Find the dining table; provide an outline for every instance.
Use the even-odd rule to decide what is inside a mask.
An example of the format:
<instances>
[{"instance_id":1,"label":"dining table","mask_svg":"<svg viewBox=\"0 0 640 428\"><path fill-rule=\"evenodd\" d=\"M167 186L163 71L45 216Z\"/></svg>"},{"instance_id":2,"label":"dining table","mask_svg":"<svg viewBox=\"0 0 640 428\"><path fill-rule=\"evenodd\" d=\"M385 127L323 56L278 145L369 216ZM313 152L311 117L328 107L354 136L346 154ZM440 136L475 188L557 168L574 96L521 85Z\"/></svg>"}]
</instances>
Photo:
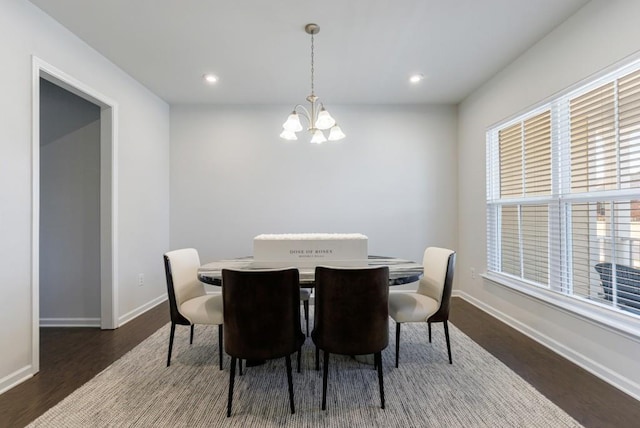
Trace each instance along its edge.
<instances>
[{"instance_id":1,"label":"dining table","mask_svg":"<svg viewBox=\"0 0 640 428\"><path fill-rule=\"evenodd\" d=\"M369 255L365 263L357 267L366 267L387 266L389 269L389 285L392 286L406 284L418 281L423 275L423 266L416 262L410 260L394 257ZM255 262L253 256L245 256L236 258L213 261L202 265L198 270L198 276L199 280L207 284L218 286L222 286L222 269L256 270L265 269L264 264ZM311 266L298 267L300 280L300 286L304 288L313 288L315 280L315 267ZM283 268L288 266L282 265Z\"/></svg>"},{"instance_id":2,"label":"dining table","mask_svg":"<svg viewBox=\"0 0 640 428\"><path fill-rule=\"evenodd\" d=\"M410 260L394 257L369 255L367 260L358 267L368 267L387 266L389 269L389 286L394 286L416 282L423 276L423 266L416 262ZM207 284L217 286L222 286L222 269L228 269L251 270L260 270L266 268L264 264L259 262L256 263L253 256L245 256L236 258L213 261L202 265L198 270L198 277L200 281ZM299 274L300 288L313 288L315 281L315 266L298 266ZM354 356L357 361L368 364L373 364L373 355L361 355ZM263 364L265 361L247 361L247 366L253 366Z\"/></svg>"}]
</instances>

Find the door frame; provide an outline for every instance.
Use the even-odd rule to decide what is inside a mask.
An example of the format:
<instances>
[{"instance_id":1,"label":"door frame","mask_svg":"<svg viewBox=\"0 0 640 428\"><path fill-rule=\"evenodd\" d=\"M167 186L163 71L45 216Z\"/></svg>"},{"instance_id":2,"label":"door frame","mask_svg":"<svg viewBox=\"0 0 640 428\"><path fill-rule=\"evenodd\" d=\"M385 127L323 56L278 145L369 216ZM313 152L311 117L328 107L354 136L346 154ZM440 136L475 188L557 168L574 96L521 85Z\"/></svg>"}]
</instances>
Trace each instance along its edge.
<instances>
[{"instance_id":1,"label":"door frame","mask_svg":"<svg viewBox=\"0 0 640 428\"><path fill-rule=\"evenodd\" d=\"M118 317L118 203L118 106L116 102L95 89L37 57L32 55L32 258L31 270L32 296L32 361L33 373L39 372L39 335L40 319L39 290L40 256L40 82L41 78L51 82L76 95L100 107L100 265L101 329L114 329L119 326Z\"/></svg>"}]
</instances>

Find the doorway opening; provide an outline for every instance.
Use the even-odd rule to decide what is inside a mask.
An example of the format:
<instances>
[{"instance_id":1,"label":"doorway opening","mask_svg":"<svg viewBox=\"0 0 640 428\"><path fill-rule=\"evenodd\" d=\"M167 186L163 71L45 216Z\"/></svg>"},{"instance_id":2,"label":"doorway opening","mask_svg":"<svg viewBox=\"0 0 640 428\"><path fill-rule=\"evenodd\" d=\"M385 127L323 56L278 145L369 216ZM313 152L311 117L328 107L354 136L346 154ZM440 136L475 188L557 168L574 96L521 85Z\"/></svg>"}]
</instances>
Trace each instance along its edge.
<instances>
[{"instance_id":1,"label":"doorway opening","mask_svg":"<svg viewBox=\"0 0 640 428\"><path fill-rule=\"evenodd\" d=\"M116 205L117 197L116 130L117 104L83 83L39 59L33 57L33 108L32 227L32 298L33 318L32 341L32 373L39 372L39 329L41 325L98 326L103 329L118 328L117 293L117 226Z\"/></svg>"},{"instance_id":2,"label":"doorway opening","mask_svg":"<svg viewBox=\"0 0 640 428\"><path fill-rule=\"evenodd\" d=\"M40 326L63 327L99 327L101 318L100 297L100 107L42 78L40 78L40 267L39 272Z\"/></svg>"}]
</instances>

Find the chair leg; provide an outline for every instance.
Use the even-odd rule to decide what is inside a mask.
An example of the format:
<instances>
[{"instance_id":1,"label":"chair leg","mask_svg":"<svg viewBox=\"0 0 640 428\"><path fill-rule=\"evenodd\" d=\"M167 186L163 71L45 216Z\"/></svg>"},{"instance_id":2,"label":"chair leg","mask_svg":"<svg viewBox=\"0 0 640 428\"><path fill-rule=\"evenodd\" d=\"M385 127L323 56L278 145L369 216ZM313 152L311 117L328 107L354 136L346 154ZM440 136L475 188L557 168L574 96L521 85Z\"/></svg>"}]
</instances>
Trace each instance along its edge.
<instances>
[{"instance_id":1,"label":"chair leg","mask_svg":"<svg viewBox=\"0 0 640 428\"><path fill-rule=\"evenodd\" d=\"M432 341L431 328L431 323L428 323L428 335L429 343L433 342Z\"/></svg>"},{"instance_id":2,"label":"chair leg","mask_svg":"<svg viewBox=\"0 0 640 428\"><path fill-rule=\"evenodd\" d=\"M170 337L170 338L167 361L167 367L169 367L171 358L173 343L176 324L172 322L171 324Z\"/></svg>"},{"instance_id":3,"label":"chair leg","mask_svg":"<svg viewBox=\"0 0 640 428\"><path fill-rule=\"evenodd\" d=\"M241 359L239 359L239 375L242 376L243 374L243 360Z\"/></svg>"},{"instance_id":4,"label":"chair leg","mask_svg":"<svg viewBox=\"0 0 640 428\"><path fill-rule=\"evenodd\" d=\"M322 406L322 410L326 410L326 398L327 386L328 370L329 356L329 352L325 350L323 353L323 387Z\"/></svg>"},{"instance_id":5,"label":"chair leg","mask_svg":"<svg viewBox=\"0 0 640 428\"><path fill-rule=\"evenodd\" d=\"M193 343L194 331L195 324L191 324L190 329L190 346Z\"/></svg>"},{"instance_id":6,"label":"chair leg","mask_svg":"<svg viewBox=\"0 0 640 428\"><path fill-rule=\"evenodd\" d=\"M316 345L315 350L315 368L317 372L319 369L319 349Z\"/></svg>"},{"instance_id":7,"label":"chair leg","mask_svg":"<svg viewBox=\"0 0 640 428\"><path fill-rule=\"evenodd\" d=\"M400 335L401 323L396 323L396 350L395 348L396 356L395 367L398 368L399 366L399 357L400 339Z\"/></svg>"},{"instance_id":8,"label":"chair leg","mask_svg":"<svg viewBox=\"0 0 640 428\"><path fill-rule=\"evenodd\" d=\"M304 314L306 325L306 335L308 338L309 334L309 302L308 300L304 300L303 303Z\"/></svg>"},{"instance_id":9,"label":"chair leg","mask_svg":"<svg viewBox=\"0 0 640 428\"><path fill-rule=\"evenodd\" d=\"M443 324L444 324L445 335L446 339L447 351L448 351L449 363L452 364L452 359L450 341L448 325L448 321L446 319Z\"/></svg>"},{"instance_id":10,"label":"chair leg","mask_svg":"<svg viewBox=\"0 0 640 428\"><path fill-rule=\"evenodd\" d=\"M218 348L219 354L219 366L220 370L223 370L223 327L220 323L220 325L218 325L218 340L219 344Z\"/></svg>"},{"instance_id":11,"label":"chair leg","mask_svg":"<svg viewBox=\"0 0 640 428\"><path fill-rule=\"evenodd\" d=\"M374 354L374 360L377 366L378 372L379 387L380 391L381 404L381 408L384 409L385 408L384 387L383 374L381 360L381 352L378 352Z\"/></svg>"},{"instance_id":12,"label":"chair leg","mask_svg":"<svg viewBox=\"0 0 640 428\"><path fill-rule=\"evenodd\" d=\"M231 356L231 361L230 372L229 389L228 396L227 413L227 417L230 417L231 415L232 404L233 394L235 375L236 361L236 357Z\"/></svg>"},{"instance_id":13,"label":"chair leg","mask_svg":"<svg viewBox=\"0 0 640 428\"><path fill-rule=\"evenodd\" d=\"M287 375L289 395L290 406L291 410L291 414L295 414L294 397L293 387L292 380L292 375L291 360L289 355L285 356L286 363Z\"/></svg>"}]
</instances>

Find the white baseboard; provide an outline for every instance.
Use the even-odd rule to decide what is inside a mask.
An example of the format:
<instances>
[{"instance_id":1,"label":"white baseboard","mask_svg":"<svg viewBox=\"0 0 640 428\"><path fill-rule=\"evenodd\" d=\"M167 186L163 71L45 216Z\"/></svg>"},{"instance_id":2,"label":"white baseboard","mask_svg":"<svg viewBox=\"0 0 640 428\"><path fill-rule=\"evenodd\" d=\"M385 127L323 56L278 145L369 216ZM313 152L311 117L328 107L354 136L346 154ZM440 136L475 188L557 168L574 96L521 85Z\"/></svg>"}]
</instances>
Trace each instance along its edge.
<instances>
[{"instance_id":1,"label":"white baseboard","mask_svg":"<svg viewBox=\"0 0 640 428\"><path fill-rule=\"evenodd\" d=\"M606 382L636 399L640 401L640 385L634 382L630 381L625 377L605 366L576 351L556 341L540 331L536 330L525 324L486 304L470 295L462 291L454 290L452 295L461 298L501 321L582 368Z\"/></svg>"},{"instance_id":2,"label":"white baseboard","mask_svg":"<svg viewBox=\"0 0 640 428\"><path fill-rule=\"evenodd\" d=\"M101 327L101 322L100 318L40 318L40 327ZM164 294L120 317L118 326L121 326L132 320L138 316L144 313L167 300L167 295Z\"/></svg>"},{"instance_id":3,"label":"white baseboard","mask_svg":"<svg viewBox=\"0 0 640 428\"><path fill-rule=\"evenodd\" d=\"M167 300L168 297L167 294L163 294L147 303L119 317L118 322L118 326L120 327L135 318L151 309Z\"/></svg>"},{"instance_id":4,"label":"white baseboard","mask_svg":"<svg viewBox=\"0 0 640 428\"><path fill-rule=\"evenodd\" d=\"M100 318L40 318L40 327L100 327Z\"/></svg>"},{"instance_id":5,"label":"white baseboard","mask_svg":"<svg viewBox=\"0 0 640 428\"><path fill-rule=\"evenodd\" d=\"M30 378L35 374L31 365L28 365L6 376L0 380L0 394L1 394Z\"/></svg>"}]
</instances>

